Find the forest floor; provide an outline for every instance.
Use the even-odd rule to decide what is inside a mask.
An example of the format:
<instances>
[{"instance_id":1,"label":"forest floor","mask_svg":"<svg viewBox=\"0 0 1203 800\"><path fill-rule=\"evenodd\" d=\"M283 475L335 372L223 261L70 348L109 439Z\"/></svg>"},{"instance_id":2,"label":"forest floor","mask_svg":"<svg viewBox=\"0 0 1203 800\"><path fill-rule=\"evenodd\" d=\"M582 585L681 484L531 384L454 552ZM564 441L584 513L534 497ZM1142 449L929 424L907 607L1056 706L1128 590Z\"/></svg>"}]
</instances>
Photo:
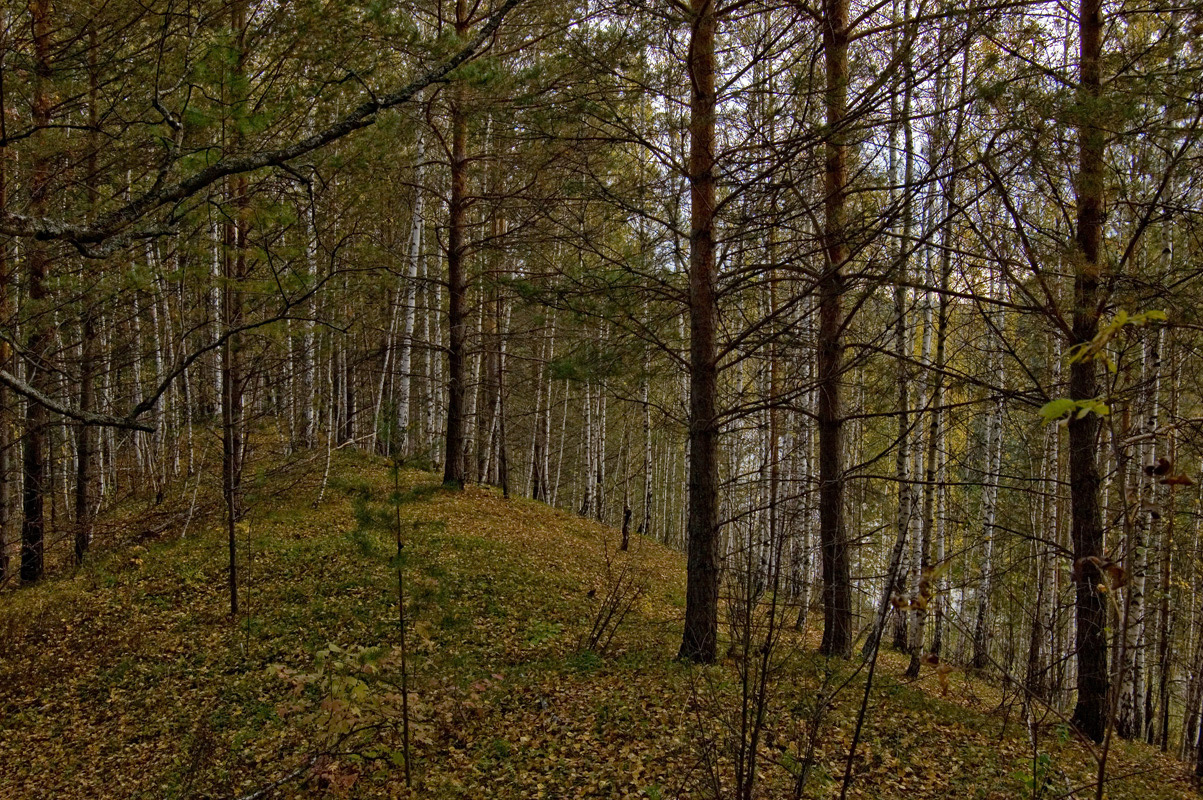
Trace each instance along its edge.
<instances>
[{"instance_id":1,"label":"forest floor","mask_svg":"<svg viewBox=\"0 0 1203 800\"><path fill-rule=\"evenodd\" d=\"M0 798L432 797L439 798L714 797L735 797L743 677L757 661L729 656L715 667L688 667L675 660L684 606L683 556L636 535L629 553L618 552L618 532L528 500L506 500L488 488L447 493L426 473L402 471L396 492L391 471L379 459L337 456L324 500L314 508L318 477L294 478L257 502L239 529L242 614L231 623L226 585L226 543L215 520L195 520L182 540L177 526L157 524L138 542L105 549L84 568L0 596ZM1052 717L1028 726L1016 695L958 670L949 676L947 694L928 666L917 681L905 680L903 658L884 651L873 680L849 798L1093 798L1098 765L1090 750ZM865 682L859 659L830 661L814 655L814 638L788 633L771 652L772 673L757 768L757 797L838 797ZM1186 767L1147 747L1116 741L1108 757L1105 797L1153 799L1195 796ZM407 582L412 788L405 788L397 594L398 564ZM610 640L589 641L614 596L632 608ZM154 515L134 502L120 511L126 527ZM396 557L397 507L406 548Z\"/></svg>"}]
</instances>

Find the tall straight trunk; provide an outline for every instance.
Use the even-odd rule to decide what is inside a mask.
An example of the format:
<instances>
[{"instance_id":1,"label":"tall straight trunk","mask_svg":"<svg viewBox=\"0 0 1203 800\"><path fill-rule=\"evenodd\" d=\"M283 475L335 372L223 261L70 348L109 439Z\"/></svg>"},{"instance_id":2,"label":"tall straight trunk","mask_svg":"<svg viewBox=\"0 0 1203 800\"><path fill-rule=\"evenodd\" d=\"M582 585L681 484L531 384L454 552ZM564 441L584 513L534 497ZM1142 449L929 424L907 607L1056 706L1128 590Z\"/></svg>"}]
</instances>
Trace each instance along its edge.
<instances>
[{"instance_id":1,"label":"tall straight trunk","mask_svg":"<svg viewBox=\"0 0 1203 800\"><path fill-rule=\"evenodd\" d=\"M387 456L397 451L399 438L395 419L385 420L384 415L386 399L392 403L397 403L396 366L398 347L397 329L401 314L400 307L403 301L405 273L393 291L386 291L386 302L388 325L384 338L373 418L373 427L369 437L371 445L368 449ZM399 417L399 407L393 409Z\"/></svg>"},{"instance_id":2,"label":"tall straight trunk","mask_svg":"<svg viewBox=\"0 0 1203 800\"><path fill-rule=\"evenodd\" d=\"M549 338L545 338L539 342L539 353L534 382L535 390L535 405L532 428L528 483L529 496L535 500L543 500L546 489L546 472L542 468L542 459L547 447L543 436L546 414L545 404L546 400L546 385L551 382L547 377L545 365L549 363L551 347Z\"/></svg>"},{"instance_id":3,"label":"tall straight trunk","mask_svg":"<svg viewBox=\"0 0 1203 800\"><path fill-rule=\"evenodd\" d=\"M1038 580L1029 646L1026 686L1034 697L1052 699L1053 680L1052 665L1059 659L1056 647L1056 611L1058 584L1056 580L1056 544L1059 540L1060 500L1059 478L1060 426L1050 426L1046 431L1040 470L1042 501L1041 527L1046 541L1036 543ZM1050 341L1047 348L1048 360L1053 366L1051 386L1056 386L1060 381L1060 351L1055 341Z\"/></svg>"},{"instance_id":4,"label":"tall straight trunk","mask_svg":"<svg viewBox=\"0 0 1203 800\"><path fill-rule=\"evenodd\" d=\"M344 411L342 419L342 430L340 436L340 443L349 444L355 441L356 435L356 405L357 399L355 377L355 362L353 349L355 344L354 338L349 335L342 338L342 384ZM347 318L351 318L350 294L345 283L344 292L348 302L346 313Z\"/></svg>"},{"instance_id":5,"label":"tall straight trunk","mask_svg":"<svg viewBox=\"0 0 1203 800\"><path fill-rule=\"evenodd\" d=\"M508 332L510 319L511 307L506 303L499 289L496 304L499 329L499 335L497 339L496 366L496 396L494 413L495 425L495 440L497 481L502 489L503 497L508 498L510 494L506 421L506 400L505 378Z\"/></svg>"},{"instance_id":6,"label":"tall straight trunk","mask_svg":"<svg viewBox=\"0 0 1203 800\"><path fill-rule=\"evenodd\" d=\"M717 322L716 296L717 270L714 236L715 194L715 58L716 10L714 0L692 0L691 31L688 70L691 85L689 178L691 206L691 233L689 261L690 378L689 407L689 462L687 536L687 584L685 626L679 657L707 664L715 659L717 646L720 530L718 517Z\"/></svg>"},{"instance_id":7,"label":"tall straight trunk","mask_svg":"<svg viewBox=\"0 0 1203 800\"><path fill-rule=\"evenodd\" d=\"M538 367L537 388L537 410L532 438L532 449L530 485L532 498L546 503L550 502L550 465L551 425L554 381L550 378L547 368L555 357L555 318L553 314L550 322L548 335L543 344L544 357Z\"/></svg>"},{"instance_id":8,"label":"tall straight trunk","mask_svg":"<svg viewBox=\"0 0 1203 800\"><path fill-rule=\"evenodd\" d=\"M939 442L937 452L937 488L936 507L934 519L934 533L935 563L941 566L933 587L935 591L931 653L937 657L942 656L944 643L946 597L948 589L947 569L944 563L947 557L947 544L946 524L949 490L947 482L946 426L940 426L939 431Z\"/></svg>"},{"instance_id":9,"label":"tall straight trunk","mask_svg":"<svg viewBox=\"0 0 1203 800\"><path fill-rule=\"evenodd\" d=\"M546 383L545 398L545 412L542 424L542 457L540 461L540 469L543 483L541 501L553 505L551 494L551 459L552 437L552 421L555 398L555 383L549 376ZM555 319L553 314L552 327L547 348L549 364L555 355Z\"/></svg>"},{"instance_id":10,"label":"tall straight trunk","mask_svg":"<svg viewBox=\"0 0 1203 800\"><path fill-rule=\"evenodd\" d=\"M314 317L316 309L314 297L310 297L304 304L306 319L301 322L300 348L301 365L298 391L299 417L299 445L308 450L316 446L316 401L318 364ZM305 278L310 285L317 285L317 272L318 240L316 222L316 208L311 206L307 211L306 220L302 230L305 241Z\"/></svg>"},{"instance_id":11,"label":"tall straight trunk","mask_svg":"<svg viewBox=\"0 0 1203 800\"><path fill-rule=\"evenodd\" d=\"M1094 414L1073 415L1068 424L1069 478L1071 489L1071 529L1076 580L1077 702L1071 719L1087 737L1100 742L1106 730L1108 687L1105 596L1096 588L1103 583L1103 574L1090 558L1103 558L1103 529L1099 505L1100 478L1097 461L1099 417ZM1103 202L1105 175L1105 132L1096 118L1101 85L1102 19L1101 0L1080 0L1079 15L1080 79L1079 104L1086 109L1079 130L1079 166L1076 178L1077 210L1076 250L1072 263L1074 275L1072 345L1087 345L1098 335L1102 273L1101 252L1104 215ZM1069 395L1077 400L1094 399L1099 393L1095 362L1078 357L1070 366Z\"/></svg>"},{"instance_id":12,"label":"tall straight trunk","mask_svg":"<svg viewBox=\"0 0 1203 800\"><path fill-rule=\"evenodd\" d=\"M827 135L824 176L823 270L819 284L818 385L819 482L820 544L822 556L824 624L821 652L826 655L848 656L852 641L852 620L849 551L844 519L843 421L841 416L842 332L845 321L841 307L844 284L843 268L847 260L846 213L848 135L845 126L848 86L848 0L824 0L822 26L826 73L825 99Z\"/></svg>"},{"instance_id":13,"label":"tall straight trunk","mask_svg":"<svg viewBox=\"0 0 1203 800\"><path fill-rule=\"evenodd\" d=\"M1140 400L1143 421L1139 431L1143 438L1136 448L1135 474L1138 482L1136 491L1139 504L1131 529L1132 536L1125 549L1129 579L1126 595L1125 624L1122 631L1126 661L1120 688L1115 731L1124 738L1139 738L1144 732L1145 723L1150 720L1145 708L1146 648L1145 599L1149 549L1157 543L1157 522L1160 517L1160 509L1157 477L1142 468L1156 462L1157 450L1155 437L1157 432L1160 379L1160 330L1145 337L1141 368L1143 389Z\"/></svg>"},{"instance_id":14,"label":"tall straight trunk","mask_svg":"<svg viewBox=\"0 0 1203 800\"><path fill-rule=\"evenodd\" d=\"M1165 523L1160 551L1159 576L1160 599L1158 605L1157 655L1158 673L1158 696L1157 701L1158 715L1155 736L1162 752L1167 752L1169 744L1170 704L1170 685L1174 668L1174 661L1171 656L1174 616L1170 608L1175 591L1172 578L1175 520L1177 508L1176 495L1176 486L1170 486L1165 509ZM1181 377L1172 340L1169 361L1171 393L1169 415L1171 419L1176 419L1179 411L1179 390ZM1176 431L1170 431L1168 449L1171 463L1178 459Z\"/></svg>"},{"instance_id":15,"label":"tall straight trunk","mask_svg":"<svg viewBox=\"0 0 1203 800\"><path fill-rule=\"evenodd\" d=\"M643 435L643 458L642 473L644 478L642 496L643 494L641 521L637 529L639 533L645 536L652 537L653 502L653 450L651 416L650 389L650 380L645 375L641 387L642 425ZM645 374L647 366L645 361Z\"/></svg>"},{"instance_id":16,"label":"tall straight trunk","mask_svg":"<svg viewBox=\"0 0 1203 800\"><path fill-rule=\"evenodd\" d=\"M998 535L996 526L1002 455L1002 435L1005 381L1005 364L1002 353L1002 339L1004 328L1004 316L1000 311L997 316L997 325L1000 342L993 356L993 366L996 378L996 390L999 394L987 422L984 485L982 495L982 528L984 544L981 566L981 577L976 596L976 612L973 633L973 653L971 663L976 670L985 668L989 660L990 603L995 576L994 556Z\"/></svg>"},{"instance_id":17,"label":"tall straight trunk","mask_svg":"<svg viewBox=\"0 0 1203 800\"><path fill-rule=\"evenodd\" d=\"M81 565L90 547L93 533L93 515L92 486L96 469L96 427L88 425L81 425L78 432L76 457L74 554L76 563ZM78 407L81 412L91 412L94 408L94 366L98 358L94 315L89 300L85 299L86 304L81 322L81 333L82 339Z\"/></svg>"},{"instance_id":18,"label":"tall straight trunk","mask_svg":"<svg viewBox=\"0 0 1203 800\"><path fill-rule=\"evenodd\" d=\"M153 456L152 465L155 489L161 489L166 480L166 462L163 449L165 429L168 423L168 417L165 412L174 389L174 383L150 414L155 430L148 436ZM162 380L165 342L159 310L158 283L154 281L149 289L149 308L151 313L152 371L151 387L157 387ZM162 265L157 247L153 243L148 246L148 267L151 275L162 276Z\"/></svg>"},{"instance_id":19,"label":"tall straight trunk","mask_svg":"<svg viewBox=\"0 0 1203 800\"><path fill-rule=\"evenodd\" d=\"M477 372L474 380L477 414L469 413L469 419L476 418L475 461L476 481L483 483L494 483L494 438L496 434L497 362L497 345L499 338L499 321L497 317L496 282L491 278L481 290L479 354L476 362Z\"/></svg>"},{"instance_id":20,"label":"tall straight trunk","mask_svg":"<svg viewBox=\"0 0 1203 800\"><path fill-rule=\"evenodd\" d=\"M39 403L30 400L27 404L23 445L23 503L21 569L21 581L35 581L42 577L44 569L45 495L49 476L46 465L49 431L47 410ZM37 391L49 395L51 374L44 363L51 340L46 308L49 255L46 244L31 239L26 245L28 332L25 344L26 352L27 383ZM35 129L45 128L51 121L51 25L49 0L33 0L29 6L32 18L34 53L34 82L32 100L32 119ZM36 218L46 214L52 157L42 148L37 148L31 158L30 189L30 215Z\"/></svg>"},{"instance_id":21,"label":"tall straight trunk","mask_svg":"<svg viewBox=\"0 0 1203 800\"><path fill-rule=\"evenodd\" d=\"M238 614L236 527L240 511L242 392L242 379L237 336L228 336L221 347L222 417L222 484L228 552L228 585L231 617ZM225 253L223 258L222 323L228 333L242 322L242 299L238 283L246 275L246 228L249 218L246 178L238 176L227 182L227 197L233 208L233 219L224 224ZM240 93L247 55L245 45L246 11L245 0L237 0L231 8L231 25L236 39L237 59L233 79ZM240 97L232 97L235 121L231 128L230 143L236 151L241 143L239 120L243 101Z\"/></svg>"},{"instance_id":22,"label":"tall straight trunk","mask_svg":"<svg viewBox=\"0 0 1203 800\"><path fill-rule=\"evenodd\" d=\"M410 408L414 382L412 364L413 341L416 319L418 276L422 250L422 244L424 196L421 183L421 164L424 159L424 142L420 133L417 142L416 160L418 165L414 179L415 189L409 245L409 252L404 293L403 320L398 361L399 384L396 398L397 408L397 446L399 455L406 456L411 452L410 419Z\"/></svg>"},{"instance_id":23,"label":"tall straight trunk","mask_svg":"<svg viewBox=\"0 0 1203 800\"><path fill-rule=\"evenodd\" d=\"M912 657L907 670L908 677L918 677L921 657L924 648L929 599L934 597L930 583L934 526L939 430L939 407L942 395L940 384L940 366L936 366L934 372L936 385L927 397L926 380L920 380L919 397L928 399L926 440L919 436L924 451L916 456L916 475L922 470L924 477L922 512L917 515L919 565L912 577L911 597L913 610L908 645ZM934 340L938 338L936 314L931 293L926 292L924 304L924 329L922 351L925 368L933 366L933 347L937 346ZM927 257L928 286L934 278L929 251ZM929 206L927 218L931 216Z\"/></svg>"},{"instance_id":24,"label":"tall straight trunk","mask_svg":"<svg viewBox=\"0 0 1203 800\"><path fill-rule=\"evenodd\" d=\"M782 376L781 353L776 346L770 346L769 351L768 413L767 426L768 445L767 450L769 464L767 495L767 542L769 570L771 576L780 576L781 565L777 557L783 553L784 535L782 520L781 486L782 474L781 464L782 412L776 403L782 392ZM780 276L774 266L769 269L768 316L775 320L780 310L779 286ZM766 252L769 265L775 264L776 258L775 236L770 232Z\"/></svg>"},{"instance_id":25,"label":"tall straight trunk","mask_svg":"<svg viewBox=\"0 0 1203 800\"><path fill-rule=\"evenodd\" d=\"M550 503L554 508L557 504L561 482L561 478L564 460L569 402L571 393L569 380L565 379L564 384L564 401L561 413L561 426L556 464L556 478L551 484Z\"/></svg>"},{"instance_id":26,"label":"tall straight trunk","mask_svg":"<svg viewBox=\"0 0 1203 800\"><path fill-rule=\"evenodd\" d=\"M9 531L14 487L11 433L15 422L15 415L9 405L13 400L5 386L0 384L0 586L10 577L9 548ZM12 315L12 306L10 296L14 283L9 256L9 242L3 239L0 243L0 321L8 321ZM0 213L7 211L9 154L6 144L0 144ZM0 369L12 372L12 348L9 342L0 339ZM0 41L0 82L4 81L3 60L7 49ZM0 9L0 31L7 30L7 13Z\"/></svg>"},{"instance_id":27,"label":"tall straight trunk","mask_svg":"<svg viewBox=\"0 0 1203 800\"><path fill-rule=\"evenodd\" d=\"M607 409L605 387L603 382L599 387L597 398L598 407L596 415L597 421L596 431L597 439L595 462L595 488L594 492L595 508L595 519L600 522L604 522L606 497L605 490L606 444L606 433Z\"/></svg>"},{"instance_id":28,"label":"tall straight trunk","mask_svg":"<svg viewBox=\"0 0 1203 800\"><path fill-rule=\"evenodd\" d=\"M427 345L425 355L426 379L424 385L424 395L426 414L427 447L436 466L444 466L438 459L439 445L436 433L445 431L446 423L447 401L443 388L447 383L444 379L444 360L440 355L446 346L442 320L443 293L441 281L434 279L436 272L432 258L424 259L425 274L425 299L423 319L423 337Z\"/></svg>"},{"instance_id":29,"label":"tall straight trunk","mask_svg":"<svg viewBox=\"0 0 1203 800\"><path fill-rule=\"evenodd\" d=\"M594 484L594 449L596 440L593 432L594 422L590 383L586 382L584 388L584 432L583 439L584 445L585 463L582 500L579 513L583 517L588 517L591 513L593 505L592 501Z\"/></svg>"},{"instance_id":30,"label":"tall straight trunk","mask_svg":"<svg viewBox=\"0 0 1203 800\"><path fill-rule=\"evenodd\" d=\"M76 459L74 552L77 565L82 563L90 546L93 532L91 490L95 472L96 430L94 426L82 425L78 431ZM99 199L97 184L97 156L99 145L99 112L98 103L99 81L97 63L97 33L93 28L88 34L89 118L91 132L87 143L88 151L84 161L89 210L94 209ZM89 291L84 297L81 324L81 352L78 407L83 413L94 410L94 369L98 357L94 313Z\"/></svg>"},{"instance_id":31,"label":"tall straight trunk","mask_svg":"<svg viewBox=\"0 0 1203 800\"><path fill-rule=\"evenodd\" d=\"M942 418L945 393L943 380L945 364L949 309L948 293L951 277L951 254L946 248L940 257L939 293L935 311L935 343L928 423L924 504L922 518L925 558L931 547L935 549L934 567L943 562L944 554L942 499L945 491L943 471L944 467ZM938 656L942 643L942 568L933 579L928 563L924 563L925 580L932 581L925 592L921 582L918 593L924 598L924 603L918 611L916 623L922 637L928 603L934 606L933 642L931 652ZM949 187L950 196L955 189L954 185Z\"/></svg>"},{"instance_id":32,"label":"tall straight trunk","mask_svg":"<svg viewBox=\"0 0 1203 800\"><path fill-rule=\"evenodd\" d=\"M896 398L895 481L897 496L895 520L895 541L905 548L909 546L914 561L914 542L910 540L913 494L910 476L912 434L910 424L910 359L913 347L908 330L907 287L909 278L910 234L908 229L912 205L912 196L909 187L913 179L912 135L909 115L911 80L904 64L903 75L903 108L901 114L905 117L906 139L903 159L899 158L899 122L898 91L893 91L890 96L889 155L889 203L891 209L899 207L900 163L905 162L906 172L904 193L901 198L904 231L899 235L895 234L892 243L894 266L894 348L896 379ZM892 558L885 582L882 605L893 600L893 647L900 651L907 647L907 610L896 601L906 597L906 574L915 568L913 563L905 570L897 570ZM899 38L895 32L891 49L897 55ZM897 19L899 3L895 0L891 15Z\"/></svg>"},{"instance_id":33,"label":"tall straight trunk","mask_svg":"<svg viewBox=\"0 0 1203 800\"><path fill-rule=\"evenodd\" d=\"M140 291L134 290L129 294L133 335L132 381L130 385L129 403L134 406L141 401L145 383L143 376L144 343L142 333ZM139 476L144 478L150 470L149 466L151 459L149 437L149 433L137 431L132 435ZM150 263L147 256L148 269Z\"/></svg>"},{"instance_id":34,"label":"tall straight trunk","mask_svg":"<svg viewBox=\"0 0 1203 800\"><path fill-rule=\"evenodd\" d=\"M221 335L223 314L222 302L223 246L224 236L223 227L211 216L209 222L209 237L211 245L211 258L210 271L211 285L205 296L212 327L212 338L215 342ZM221 350L218 346L213 351L211 359L206 359L206 366L210 371L210 380L206 381L212 388L212 395L205 395L205 416L219 415L223 393L222 384Z\"/></svg>"},{"instance_id":35,"label":"tall straight trunk","mask_svg":"<svg viewBox=\"0 0 1203 800\"><path fill-rule=\"evenodd\" d=\"M448 365L449 370L444 472L444 483L462 488L466 482L465 425L466 400L465 369L467 323L466 295L468 283L464 261L467 218L467 120L464 112L462 87L456 85L451 106L450 190L448 228L448 318L449 332ZM468 31L468 0L456 0L455 32L461 41L466 38Z\"/></svg>"},{"instance_id":36,"label":"tall straight trunk","mask_svg":"<svg viewBox=\"0 0 1203 800\"><path fill-rule=\"evenodd\" d=\"M794 486L803 487L800 495L801 525L802 529L797 559L799 610L795 625L796 630L805 631L808 621L812 597L813 575L812 557L814 534L818 527L817 520L818 507L811 486L814 475L814 433L809 416L799 415L796 422L796 442L795 449L798 453L794 470ZM882 630L880 624L875 624L868 639L865 652L871 652ZM807 334L814 334L813 308L807 308L804 315ZM816 367L812 359L805 367L805 375L808 384L813 384ZM803 407L809 409L815 408L815 393L813 389L805 393ZM887 596L882 602L888 602Z\"/></svg>"},{"instance_id":37,"label":"tall straight trunk","mask_svg":"<svg viewBox=\"0 0 1203 800\"><path fill-rule=\"evenodd\" d=\"M481 454L478 448L481 437L482 427L479 410L486 403L482 395L487 389L481 375L485 372L485 361L489 357L488 348L478 347L474 353L466 353L465 358L470 365L471 373L465 384L464 433L464 444L463 453L466 480L480 480ZM478 341L482 341L485 327L485 312L487 303L483 302L478 305L475 330L478 335Z\"/></svg>"}]
</instances>

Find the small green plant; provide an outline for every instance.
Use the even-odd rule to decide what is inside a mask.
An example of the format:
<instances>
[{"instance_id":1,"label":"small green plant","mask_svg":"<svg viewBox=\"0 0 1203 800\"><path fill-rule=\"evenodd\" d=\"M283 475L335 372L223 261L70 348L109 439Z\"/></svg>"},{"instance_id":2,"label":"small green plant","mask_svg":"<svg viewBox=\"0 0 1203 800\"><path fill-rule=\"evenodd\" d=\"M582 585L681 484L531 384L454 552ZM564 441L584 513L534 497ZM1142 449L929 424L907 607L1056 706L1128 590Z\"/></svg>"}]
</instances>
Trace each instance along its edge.
<instances>
[{"instance_id":1,"label":"small green plant","mask_svg":"<svg viewBox=\"0 0 1203 800\"><path fill-rule=\"evenodd\" d=\"M535 620L530 625L527 632L527 641L531 644L538 645L557 637L561 633L563 626L559 623L552 623L542 620Z\"/></svg>"},{"instance_id":2,"label":"small green plant","mask_svg":"<svg viewBox=\"0 0 1203 800\"><path fill-rule=\"evenodd\" d=\"M566 663L569 668L579 672L592 672L600 668L603 662L600 656L596 653L590 650L585 650L571 654L568 658Z\"/></svg>"},{"instance_id":3,"label":"small green plant","mask_svg":"<svg viewBox=\"0 0 1203 800\"><path fill-rule=\"evenodd\" d=\"M1023 786L1025 794L1034 800L1043 796L1050 786L1052 775L1052 759L1049 753L1041 751L1032 760L1032 766L1030 771L1016 771L1012 776Z\"/></svg>"},{"instance_id":4,"label":"small green plant","mask_svg":"<svg viewBox=\"0 0 1203 800\"><path fill-rule=\"evenodd\" d=\"M310 731L314 746L312 778L338 793L348 791L365 772L404 767L406 758L402 736L408 707L410 733L415 742L432 743L431 732L422 719L427 716L418 698L405 696L399 674L402 656L399 648L354 647L346 649L331 644L317 652L313 669L309 671L296 670L281 664L270 665L268 672L291 687L291 699L277 704L275 712L282 719L292 718Z\"/></svg>"}]
</instances>

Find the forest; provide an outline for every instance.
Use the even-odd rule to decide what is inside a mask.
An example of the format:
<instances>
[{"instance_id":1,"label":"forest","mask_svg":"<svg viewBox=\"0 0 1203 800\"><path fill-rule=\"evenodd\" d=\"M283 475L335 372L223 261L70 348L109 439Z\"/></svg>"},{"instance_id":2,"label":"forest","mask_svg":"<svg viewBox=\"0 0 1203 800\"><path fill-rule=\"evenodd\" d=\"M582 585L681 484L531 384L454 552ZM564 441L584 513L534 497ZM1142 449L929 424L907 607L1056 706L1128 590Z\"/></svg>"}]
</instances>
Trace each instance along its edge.
<instances>
[{"instance_id":1,"label":"forest","mask_svg":"<svg viewBox=\"0 0 1203 800\"><path fill-rule=\"evenodd\" d=\"M1203 3L1148 0L7 0L0 4L0 797L496 796L501 797L1181 797L1203 782L1203 511ZM601 780L602 765L555 768L546 728L592 719L602 763L620 751L611 729L629 701L659 710L622 728L622 752L659 777ZM580 686L576 712L551 700L554 684ZM923 753L981 736L983 751ZM100 744L120 707L123 746ZM187 676L154 659L187 650ZM163 708L158 733L125 730ZM896 742L902 718L926 734Z\"/></svg>"}]
</instances>

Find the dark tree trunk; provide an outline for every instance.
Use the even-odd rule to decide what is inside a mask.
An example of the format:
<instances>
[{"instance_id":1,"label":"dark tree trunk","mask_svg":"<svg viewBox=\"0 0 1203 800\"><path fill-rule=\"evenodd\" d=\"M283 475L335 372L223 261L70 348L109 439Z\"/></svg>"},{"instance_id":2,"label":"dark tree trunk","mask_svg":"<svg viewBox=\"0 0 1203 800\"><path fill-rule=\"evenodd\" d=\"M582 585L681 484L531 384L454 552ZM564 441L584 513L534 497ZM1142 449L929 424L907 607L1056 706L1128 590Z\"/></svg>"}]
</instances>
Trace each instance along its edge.
<instances>
[{"instance_id":1,"label":"dark tree trunk","mask_svg":"<svg viewBox=\"0 0 1203 800\"><path fill-rule=\"evenodd\" d=\"M717 388L716 332L717 312L715 288L717 277L713 228L715 208L714 144L716 107L714 65L716 18L713 0L692 0L692 26L688 68L691 86L690 149L689 177L691 193L691 236L689 282L690 344L689 469L689 503L687 523L687 584L685 630L678 657L706 664L716 658L718 616L719 552L716 392Z\"/></svg>"},{"instance_id":2,"label":"dark tree trunk","mask_svg":"<svg viewBox=\"0 0 1203 800\"><path fill-rule=\"evenodd\" d=\"M92 538L92 504L91 489L95 472L96 427L83 424L78 433L75 496L75 537L74 546L76 563L81 565L89 549ZM79 411L92 412L94 404L94 365L98 355L95 342L96 336L93 311L89 306L84 311L81 327L82 339L79 398Z\"/></svg>"},{"instance_id":3,"label":"dark tree trunk","mask_svg":"<svg viewBox=\"0 0 1203 800\"><path fill-rule=\"evenodd\" d=\"M44 570L45 494L48 476L45 464L48 432L47 411L39 402L27 402L23 449L23 504L21 565L20 572L22 581L35 581L41 578ZM49 258L46 244L31 239L26 248L28 290L29 332L26 342L27 381L32 388L44 394L51 393L50 374L43 362L50 343L46 286ZM51 36L50 5L48 0L36 0L30 4L35 54L35 74L32 104L32 119L35 130L45 128L50 122L51 101L49 84ZM43 216L47 209L47 194L51 167L49 155L43 148L38 148L31 160L30 191L30 214L35 218Z\"/></svg>"},{"instance_id":4,"label":"dark tree trunk","mask_svg":"<svg viewBox=\"0 0 1203 800\"><path fill-rule=\"evenodd\" d=\"M462 90L457 86L451 108L452 137L450 164L451 180L449 206L447 263L448 269L449 376L444 471L444 483L463 488L466 477L464 442L466 395L466 335L467 317L466 304L467 278L463 261L467 197L467 122L462 107ZM462 39L468 34L468 12L465 0L456 0L456 34Z\"/></svg>"},{"instance_id":5,"label":"dark tree trunk","mask_svg":"<svg viewBox=\"0 0 1203 800\"><path fill-rule=\"evenodd\" d=\"M0 384L0 585L10 576L8 539L14 481L12 474L12 443L9 438L14 416L9 406L11 400L6 386ZM14 284L9 257L8 241L0 241L0 320L9 320L11 312L9 288ZM0 212L7 211L7 178L8 156L7 148L0 145ZM8 342L0 340L0 369L14 371L10 364L12 349ZM0 68L4 67L0 57Z\"/></svg>"},{"instance_id":6,"label":"dark tree trunk","mask_svg":"<svg viewBox=\"0 0 1203 800\"><path fill-rule=\"evenodd\" d=\"M228 552L228 585L231 616L237 616L239 608L237 586L237 522L240 515L240 488L242 445L242 377L239 360L239 345L236 336L228 336L221 347L222 411L222 451L223 455L222 484ZM249 216L246 177L238 176L230 179L227 185L227 196L233 208L233 219L225 223L223 265L225 284L222 288L223 324L227 332L242 323L242 299L238 283L246 276L246 232ZM245 44L246 8L244 0L238 0L231 8L231 24L237 43L236 84L240 92L247 54ZM235 120L232 126L231 145L236 151L241 143L239 120L244 100L240 97L234 97L233 104Z\"/></svg>"},{"instance_id":7,"label":"dark tree trunk","mask_svg":"<svg viewBox=\"0 0 1203 800\"><path fill-rule=\"evenodd\" d=\"M508 499L510 495L507 438L505 420L506 409L505 398L505 354L503 337L506 331L502 331L498 339L496 358L496 383L497 397L496 401L497 451L497 468L498 478L504 497ZM498 326L504 325L504 316L502 312L502 301L500 295L497 302L498 310Z\"/></svg>"},{"instance_id":8,"label":"dark tree trunk","mask_svg":"<svg viewBox=\"0 0 1203 800\"><path fill-rule=\"evenodd\" d=\"M847 173L847 133L842 129L846 112L848 68L847 50L848 0L825 0L822 26L826 68L825 98L828 134L825 161L825 211L823 241L825 261L819 286L818 375L819 490L820 540L822 559L824 627L821 649L822 654L845 656L850 654L852 639L851 599L848 548L843 515L843 438L840 391L843 321L840 301L845 286L842 268L848 257L845 229Z\"/></svg>"},{"instance_id":9,"label":"dark tree trunk","mask_svg":"<svg viewBox=\"0 0 1203 800\"><path fill-rule=\"evenodd\" d=\"M82 425L78 433L75 496L75 559L77 564L82 564L92 541L92 505L91 490L96 468L95 464L97 431L94 426ZM97 64L97 33L93 28L89 33L89 120L91 128L85 165L85 181L90 212L100 200L97 185L97 155L99 147L99 80ZM79 381L79 410L85 412L93 411L94 403L95 362L98 358L94 307L85 296L81 322L81 357Z\"/></svg>"},{"instance_id":10,"label":"dark tree trunk","mask_svg":"<svg viewBox=\"0 0 1203 800\"><path fill-rule=\"evenodd\" d=\"M1096 587L1105 582L1098 568L1086 559L1103 556L1103 532L1099 503L1100 479L1096 455L1099 427L1099 416L1093 413L1080 417L1074 414L1068 425L1072 537L1075 563L1077 628L1078 696L1072 719L1087 737L1100 742L1106 730L1108 683L1105 597ZM1080 161L1077 185L1078 207L1074 283L1073 344L1090 343L1098 333L1101 272L1100 253L1103 231L1104 133L1094 117L1100 91L1100 62L1102 33L1101 0L1082 0L1079 17L1080 38L1081 102L1088 111L1079 131ZM1070 363L1070 397L1081 400L1095 398L1099 391L1094 361L1080 358Z\"/></svg>"}]
</instances>

